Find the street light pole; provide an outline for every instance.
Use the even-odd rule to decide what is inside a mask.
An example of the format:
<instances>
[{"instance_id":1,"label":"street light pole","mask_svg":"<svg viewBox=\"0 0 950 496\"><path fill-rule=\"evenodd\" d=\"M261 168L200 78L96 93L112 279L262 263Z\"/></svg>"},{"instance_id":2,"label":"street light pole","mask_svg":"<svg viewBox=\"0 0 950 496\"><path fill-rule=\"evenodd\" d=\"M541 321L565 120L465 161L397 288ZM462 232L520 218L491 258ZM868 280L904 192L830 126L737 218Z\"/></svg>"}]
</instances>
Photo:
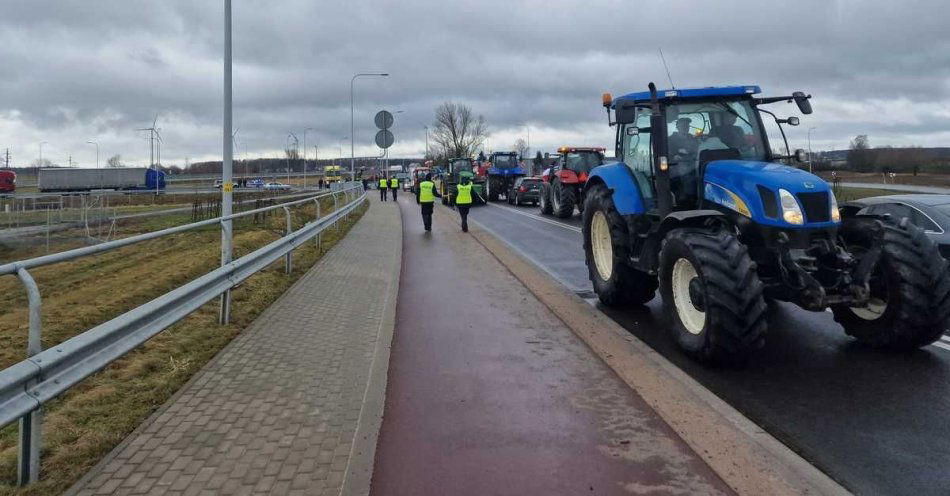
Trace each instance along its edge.
<instances>
[{"instance_id":1,"label":"street light pole","mask_svg":"<svg viewBox=\"0 0 950 496\"><path fill-rule=\"evenodd\" d=\"M307 152L307 133L309 130L313 130L313 128L305 128L304 132L303 147L303 186L305 190L307 186L307 178L306 174L307 164L306 156Z\"/></svg>"},{"instance_id":2,"label":"street light pole","mask_svg":"<svg viewBox=\"0 0 950 496\"><path fill-rule=\"evenodd\" d=\"M288 185L290 184L291 172L291 163L290 142L291 137L295 142L295 146L293 150L296 151L299 146L299 141L293 132L289 132L287 136L287 177Z\"/></svg>"},{"instance_id":3,"label":"street light pole","mask_svg":"<svg viewBox=\"0 0 950 496\"><path fill-rule=\"evenodd\" d=\"M90 141L85 142L88 144L94 144L96 147L96 167L98 170L99 166L99 144L96 142Z\"/></svg>"},{"instance_id":4,"label":"street light pole","mask_svg":"<svg viewBox=\"0 0 950 496\"><path fill-rule=\"evenodd\" d=\"M812 151L810 139L811 131L817 128L815 127L810 127L807 134L808 146L809 152L808 156L809 172L813 172L812 167Z\"/></svg>"},{"instance_id":5,"label":"street light pole","mask_svg":"<svg viewBox=\"0 0 950 496\"><path fill-rule=\"evenodd\" d=\"M224 85L223 142L222 183L222 217L229 217L232 213L232 182L233 138L232 107L232 71L231 0L225 0L224 7ZM221 266L228 265L232 260L232 221L228 219L221 222ZM230 290L221 295L219 323L223 325L229 323L230 311ZM158 185L158 175L156 170L155 180Z\"/></svg>"},{"instance_id":6,"label":"street light pole","mask_svg":"<svg viewBox=\"0 0 950 496\"><path fill-rule=\"evenodd\" d=\"M48 144L48 142L44 141L42 141L39 145L39 161L38 168L43 166L43 158L42 153L43 149L43 145Z\"/></svg>"},{"instance_id":7,"label":"street light pole","mask_svg":"<svg viewBox=\"0 0 950 496\"><path fill-rule=\"evenodd\" d=\"M355 180L355 123L354 100L354 83L357 78L363 76L368 76L388 77L389 73L358 73L351 78L350 92L351 102L351 151L351 180Z\"/></svg>"}]
</instances>

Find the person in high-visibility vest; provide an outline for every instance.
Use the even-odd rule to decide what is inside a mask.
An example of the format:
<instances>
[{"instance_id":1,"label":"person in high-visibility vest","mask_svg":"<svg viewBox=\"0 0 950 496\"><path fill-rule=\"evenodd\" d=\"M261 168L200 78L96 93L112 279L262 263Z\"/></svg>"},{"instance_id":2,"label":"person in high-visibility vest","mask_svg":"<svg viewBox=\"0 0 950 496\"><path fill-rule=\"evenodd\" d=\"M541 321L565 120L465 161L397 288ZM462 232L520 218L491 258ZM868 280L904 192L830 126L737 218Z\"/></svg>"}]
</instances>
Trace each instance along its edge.
<instances>
[{"instance_id":1,"label":"person in high-visibility vest","mask_svg":"<svg viewBox=\"0 0 950 496\"><path fill-rule=\"evenodd\" d=\"M397 198L397 193L399 185L398 179L395 177L390 178L390 182L389 186L392 193L392 198L395 202Z\"/></svg>"},{"instance_id":2,"label":"person in high-visibility vest","mask_svg":"<svg viewBox=\"0 0 950 496\"><path fill-rule=\"evenodd\" d=\"M471 182L469 177L464 176L460 178L460 182L456 187L457 191L456 193L455 204L461 217L461 227L463 232L468 232L467 216L472 203L473 203L473 195L478 194L473 191L473 185Z\"/></svg>"},{"instance_id":3,"label":"person in high-visibility vest","mask_svg":"<svg viewBox=\"0 0 950 496\"><path fill-rule=\"evenodd\" d=\"M431 231L432 217L435 198L443 196L438 192L432 180L432 174L426 174L422 182L421 181L416 189L416 201L421 206L421 210L425 231Z\"/></svg>"},{"instance_id":4,"label":"person in high-visibility vest","mask_svg":"<svg viewBox=\"0 0 950 496\"><path fill-rule=\"evenodd\" d=\"M379 180L380 200L383 201L387 201L387 188L388 180L382 175Z\"/></svg>"}]
</instances>

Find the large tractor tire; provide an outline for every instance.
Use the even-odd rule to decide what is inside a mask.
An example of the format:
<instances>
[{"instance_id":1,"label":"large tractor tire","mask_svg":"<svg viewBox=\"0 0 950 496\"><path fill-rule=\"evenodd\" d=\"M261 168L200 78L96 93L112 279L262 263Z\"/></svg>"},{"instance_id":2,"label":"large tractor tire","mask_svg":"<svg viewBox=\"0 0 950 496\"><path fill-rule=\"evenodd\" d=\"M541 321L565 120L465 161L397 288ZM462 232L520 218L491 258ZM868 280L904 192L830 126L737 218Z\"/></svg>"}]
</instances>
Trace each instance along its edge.
<instances>
[{"instance_id":1,"label":"large tractor tire","mask_svg":"<svg viewBox=\"0 0 950 496\"><path fill-rule=\"evenodd\" d=\"M873 243L869 234L874 228L868 228L867 222L879 222L884 231L881 242L882 254L869 282L871 297L869 304L863 307L836 306L832 308L835 320L843 326L847 334L872 347L899 350L915 349L936 342L944 332L950 311L950 276L947 269L948 262L941 257L937 247L922 229L912 224L905 218L897 222L887 217L873 221L861 217L843 220L842 236L849 249L857 254L871 248Z\"/></svg>"},{"instance_id":2,"label":"large tractor tire","mask_svg":"<svg viewBox=\"0 0 950 496\"><path fill-rule=\"evenodd\" d=\"M682 228L671 231L664 240L660 255L659 269L660 287L665 313L670 320L675 340L684 351L701 363L715 365L742 365L752 353L763 346L767 328L766 315L767 306L763 297L764 286L757 276L756 267L749 256L747 248L731 233L720 230Z\"/></svg>"},{"instance_id":3,"label":"large tractor tire","mask_svg":"<svg viewBox=\"0 0 950 496\"><path fill-rule=\"evenodd\" d=\"M654 298L658 283L656 277L633 268L628 263L630 246L626 223L616 209L610 192L604 185L593 186L587 197L587 204L584 210L583 227L585 258L593 288L602 303L607 306L614 307L633 305L642 305Z\"/></svg>"},{"instance_id":4,"label":"large tractor tire","mask_svg":"<svg viewBox=\"0 0 950 496\"><path fill-rule=\"evenodd\" d=\"M541 215L551 215L553 211L551 203L551 197L550 186L542 183L539 195L539 207Z\"/></svg>"},{"instance_id":5,"label":"large tractor tire","mask_svg":"<svg viewBox=\"0 0 950 496\"><path fill-rule=\"evenodd\" d=\"M499 181L493 177L489 177L485 183L487 201L498 202L500 193L500 189Z\"/></svg>"},{"instance_id":6,"label":"large tractor tire","mask_svg":"<svg viewBox=\"0 0 950 496\"><path fill-rule=\"evenodd\" d=\"M575 206L575 199L573 191L570 186L566 186L559 181L554 180L551 185L551 201L554 215L559 218L569 218L573 215Z\"/></svg>"}]
</instances>

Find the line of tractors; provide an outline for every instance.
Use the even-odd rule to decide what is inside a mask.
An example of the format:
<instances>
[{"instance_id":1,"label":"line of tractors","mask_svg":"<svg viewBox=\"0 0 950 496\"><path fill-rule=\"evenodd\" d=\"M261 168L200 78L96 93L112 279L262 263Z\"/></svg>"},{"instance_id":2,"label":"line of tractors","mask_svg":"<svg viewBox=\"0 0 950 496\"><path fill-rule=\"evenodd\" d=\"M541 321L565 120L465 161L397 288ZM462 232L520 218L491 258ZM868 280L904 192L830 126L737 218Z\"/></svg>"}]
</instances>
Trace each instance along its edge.
<instances>
[{"instance_id":1,"label":"line of tractors","mask_svg":"<svg viewBox=\"0 0 950 496\"><path fill-rule=\"evenodd\" d=\"M658 90L651 82L647 90L616 97L604 93L603 102L614 137L615 159L605 164L603 148L563 148L540 178L528 178L513 152L494 153L482 164L467 158L450 159L440 184L445 203L451 203L460 177L470 176L479 200L538 203L541 213L566 218L580 210L585 259L593 289L605 307L641 306L660 295L671 336L684 352L705 364L741 364L765 344L768 310L779 300L816 312L829 310L847 334L866 346L889 350L912 350L934 343L945 332L950 314L950 273L934 242L907 218L871 215L862 210L839 209L832 187L819 177L793 165L807 161L803 150L790 151L783 126L798 126L798 116L781 118L767 107L778 102L795 103L801 115L811 114L810 96L801 92L764 98L756 85ZM773 136L781 132L785 154L775 151L770 145L766 122L774 121Z\"/></svg>"}]
</instances>

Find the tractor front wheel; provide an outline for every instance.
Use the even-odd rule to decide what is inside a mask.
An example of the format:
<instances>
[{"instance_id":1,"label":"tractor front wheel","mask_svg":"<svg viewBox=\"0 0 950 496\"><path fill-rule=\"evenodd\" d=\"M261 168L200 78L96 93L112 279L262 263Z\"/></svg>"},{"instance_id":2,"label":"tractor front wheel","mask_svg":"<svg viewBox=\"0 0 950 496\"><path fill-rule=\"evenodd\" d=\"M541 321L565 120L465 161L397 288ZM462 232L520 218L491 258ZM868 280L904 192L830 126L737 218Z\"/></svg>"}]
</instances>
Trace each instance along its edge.
<instances>
[{"instance_id":1,"label":"tractor front wheel","mask_svg":"<svg viewBox=\"0 0 950 496\"><path fill-rule=\"evenodd\" d=\"M868 222L880 222L884 230L881 246L881 257L869 280L870 298L868 304L862 307L837 306L832 308L835 318L844 328L847 334L872 347L899 350L915 349L936 342L943 334L950 311L950 277L947 270L947 261L942 258L937 247L922 229L912 224L905 218L897 222L887 218L876 221L859 218L845 219L841 230L844 241L852 251L865 251L871 247Z\"/></svg>"},{"instance_id":2,"label":"tractor front wheel","mask_svg":"<svg viewBox=\"0 0 950 496\"><path fill-rule=\"evenodd\" d=\"M766 318L767 307L763 297L764 286L757 276L755 264L750 259L747 248L730 232L682 228L671 231L665 238L660 256L660 287L665 313L672 323L671 329L679 346L690 355L702 363L720 365L742 364L756 350L762 347L767 327Z\"/></svg>"},{"instance_id":3,"label":"tractor front wheel","mask_svg":"<svg viewBox=\"0 0 950 496\"><path fill-rule=\"evenodd\" d=\"M551 197L550 189L551 189L549 185L542 184L539 194L539 203L540 213L544 215L551 215L553 211L551 204Z\"/></svg>"},{"instance_id":4,"label":"tractor front wheel","mask_svg":"<svg viewBox=\"0 0 950 496\"><path fill-rule=\"evenodd\" d=\"M575 204L575 200L572 188L563 184L559 181L553 181L551 187L551 200L554 215L559 218L568 218L573 215Z\"/></svg>"},{"instance_id":5,"label":"tractor front wheel","mask_svg":"<svg viewBox=\"0 0 950 496\"><path fill-rule=\"evenodd\" d=\"M626 223L616 209L610 192L605 186L599 185L592 188L587 197L587 204L584 209L583 230L585 257L586 263L594 290L603 304L612 307L631 305L641 305L653 299L658 285L656 277L631 267L628 263L630 247ZM545 199L542 194L542 206Z\"/></svg>"}]
</instances>

